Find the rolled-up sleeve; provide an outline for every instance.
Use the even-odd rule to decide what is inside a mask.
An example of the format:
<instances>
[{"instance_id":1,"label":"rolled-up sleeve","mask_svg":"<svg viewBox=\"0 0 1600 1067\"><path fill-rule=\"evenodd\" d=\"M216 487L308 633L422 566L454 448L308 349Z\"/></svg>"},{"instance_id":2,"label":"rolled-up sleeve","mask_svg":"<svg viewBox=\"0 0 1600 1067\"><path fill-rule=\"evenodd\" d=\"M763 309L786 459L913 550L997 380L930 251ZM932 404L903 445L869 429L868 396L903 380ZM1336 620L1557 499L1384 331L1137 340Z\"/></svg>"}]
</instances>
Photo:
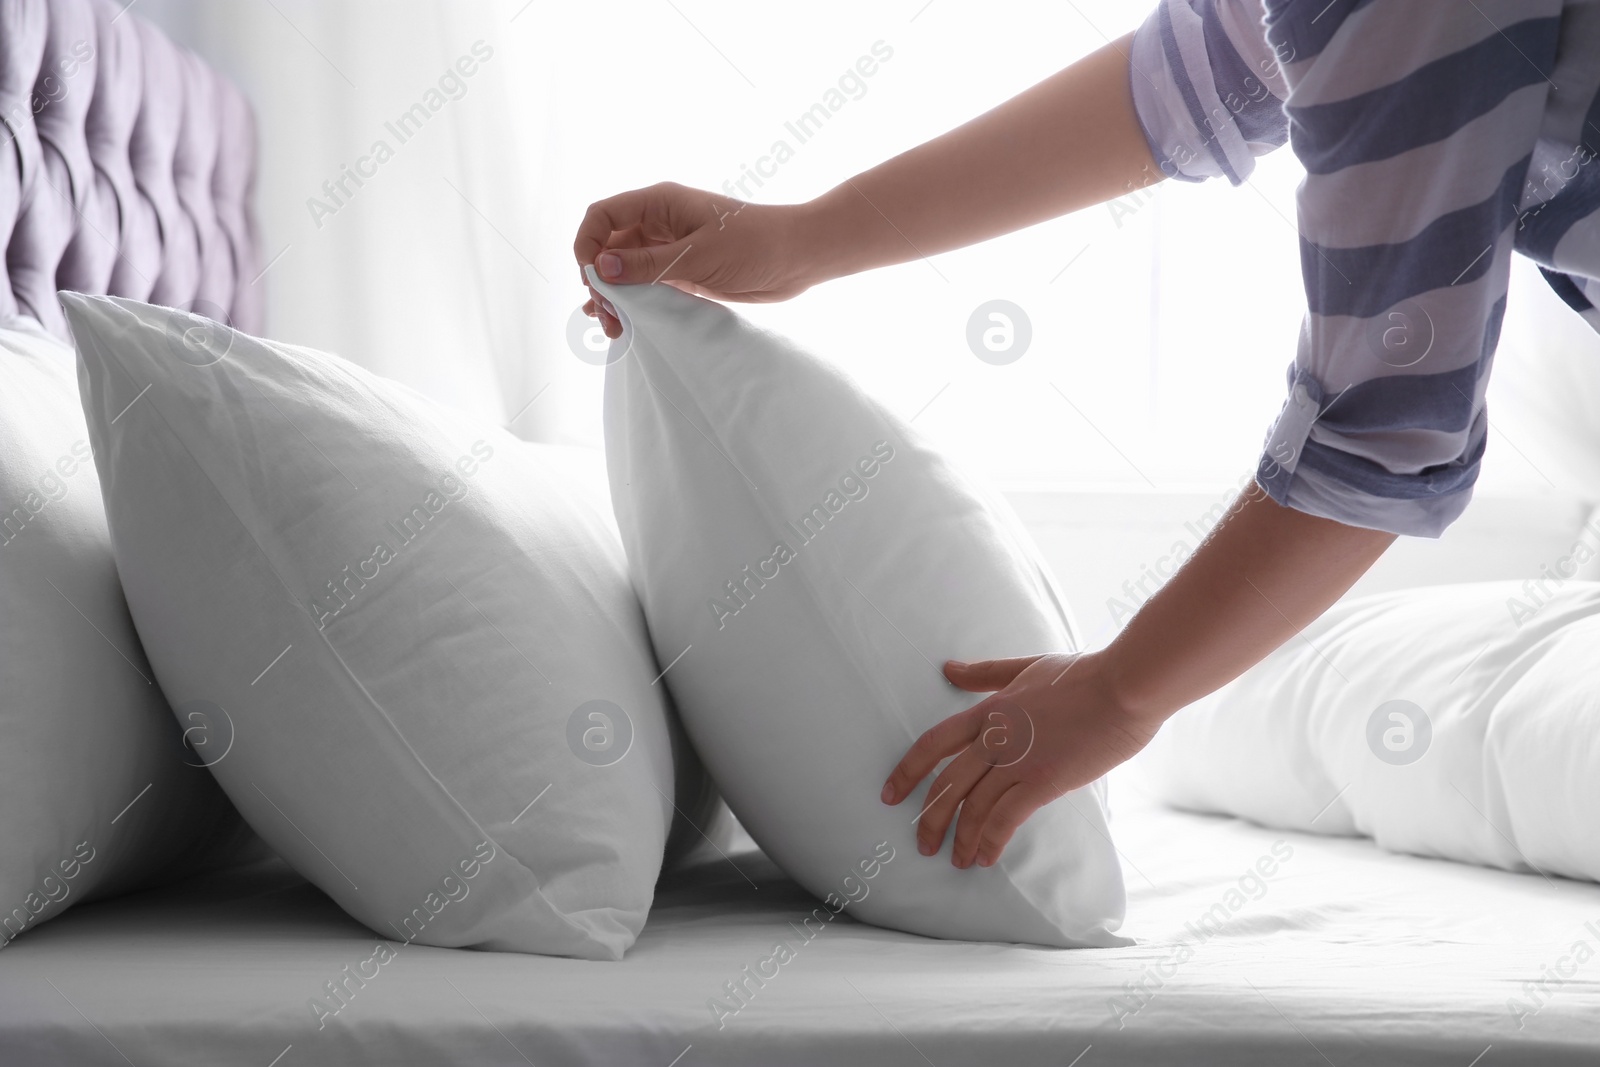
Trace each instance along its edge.
<instances>
[{"instance_id":1,"label":"rolled-up sleeve","mask_svg":"<svg viewBox=\"0 0 1600 1067\"><path fill-rule=\"evenodd\" d=\"M1269 40L1287 60L1289 140L1307 172L1298 197L1301 264L1309 303L1284 405L1268 434L1256 479L1279 504L1345 523L1400 534L1436 537L1465 509L1477 478L1488 437L1485 393L1505 307L1509 268L1531 155L1538 137L1559 37L1561 0L1479 0L1476 11L1435 4L1359 4L1271 0L1266 25Z\"/></svg>"},{"instance_id":2,"label":"rolled-up sleeve","mask_svg":"<svg viewBox=\"0 0 1600 1067\"><path fill-rule=\"evenodd\" d=\"M1238 185L1248 176L1255 157L1287 138L1307 172L1297 200L1300 256L1308 303L1283 407L1268 432L1256 479L1279 504L1344 523L1402 534L1436 537L1465 510L1489 436L1484 395L1504 313L1509 267L1561 33L1562 0L1478 0L1472 5L1311 0L1164 0L1135 34L1130 73L1136 110L1153 154L1168 176L1195 181L1221 175Z\"/></svg>"},{"instance_id":3,"label":"rolled-up sleeve","mask_svg":"<svg viewBox=\"0 0 1600 1067\"><path fill-rule=\"evenodd\" d=\"M1260 0L1163 0L1134 35L1130 63L1130 78L1136 113L1155 159L1166 176L1191 182L1222 176L1237 186L1253 171L1255 157L1286 143L1287 123L1283 110L1286 87L1282 64L1263 34Z\"/></svg>"}]
</instances>

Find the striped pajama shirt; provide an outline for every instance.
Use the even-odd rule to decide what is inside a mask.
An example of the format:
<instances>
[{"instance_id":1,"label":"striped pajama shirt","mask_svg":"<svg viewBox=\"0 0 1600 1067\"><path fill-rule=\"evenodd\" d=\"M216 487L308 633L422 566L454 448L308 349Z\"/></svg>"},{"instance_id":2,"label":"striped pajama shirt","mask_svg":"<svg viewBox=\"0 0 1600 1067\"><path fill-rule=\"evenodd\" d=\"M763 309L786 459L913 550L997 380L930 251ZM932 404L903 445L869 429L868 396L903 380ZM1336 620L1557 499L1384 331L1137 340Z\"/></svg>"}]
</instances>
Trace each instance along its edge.
<instances>
[{"instance_id":1,"label":"striped pajama shirt","mask_svg":"<svg viewBox=\"0 0 1600 1067\"><path fill-rule=\"evenodd\" d=\"M1478 475L1487 435L1485 392L1505 306L1512 252L1531 257L1568 305L1600 329L1600 324L1600 7L1600 0L1164 0L1133 37L1131 81L1136 112L1161 170L1178 180L1246 182L1257 156L1288 142L1306 170L1297 205L1301 263L1308 305L1282 409L1267 436L1256 479L1278 503L1344 523L1409 535L1437 536L1463 511Z\"/></svg>"}]
</instances>

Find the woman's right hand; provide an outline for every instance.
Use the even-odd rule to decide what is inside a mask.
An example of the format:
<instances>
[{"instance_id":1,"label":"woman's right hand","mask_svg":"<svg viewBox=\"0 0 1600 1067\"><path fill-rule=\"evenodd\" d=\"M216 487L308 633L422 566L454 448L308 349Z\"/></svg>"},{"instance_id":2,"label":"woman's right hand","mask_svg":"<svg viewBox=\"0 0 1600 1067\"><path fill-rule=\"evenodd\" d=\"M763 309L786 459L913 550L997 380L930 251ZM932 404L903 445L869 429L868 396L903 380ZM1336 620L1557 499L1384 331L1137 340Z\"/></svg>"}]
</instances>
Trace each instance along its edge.
<instances>
[{"instance_id":1,"label":"woman's right hand","mask_svg":"<svg viewBox=\"0 0 1600 1067\"><path fill-rule=\"evenodd\" d=\"M694 294L734 302L771 302L792 298L820 280L815 255L806 248L805 205L763 205L750 203L668 182L628 192L591 204L580 227L573 247L580 269L592 264L605 281L623 284L663 282ZM614 310L592 286L584 311L599 318L607 336L615 338L622 332Z\"/></svg>"}]
</instances>

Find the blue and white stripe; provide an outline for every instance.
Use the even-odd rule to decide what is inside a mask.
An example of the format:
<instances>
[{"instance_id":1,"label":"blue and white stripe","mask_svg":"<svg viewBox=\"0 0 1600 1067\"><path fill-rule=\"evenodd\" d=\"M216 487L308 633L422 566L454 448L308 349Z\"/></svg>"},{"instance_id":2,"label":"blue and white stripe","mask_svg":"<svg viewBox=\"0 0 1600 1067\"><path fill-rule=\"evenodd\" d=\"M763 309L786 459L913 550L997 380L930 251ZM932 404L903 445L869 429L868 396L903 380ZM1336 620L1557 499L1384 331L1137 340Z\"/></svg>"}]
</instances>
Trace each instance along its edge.
<instances>
[{"instance_id":1,"label":"blue and white stripe","mask_svg":"<svg viewBox=\"0 0 1600 1067\"><path fill-rule=\"evenodd\" d=\"M1297 202L1307 314L1289 379L1289 397L1269 433L1256 477L1279 503L1346 523L1407 534L1435 537L1466 508L1488 436L1484 396L1502 321L1512 252L1532 257L1567 303L1600 328L1600 0L1163 0L1134 37L1131 79L1135 105L1152 151L1166 173L1181 180L1247 180L1256 156L1288 141L1308 172Z\"/></svg>"}]
</instances>

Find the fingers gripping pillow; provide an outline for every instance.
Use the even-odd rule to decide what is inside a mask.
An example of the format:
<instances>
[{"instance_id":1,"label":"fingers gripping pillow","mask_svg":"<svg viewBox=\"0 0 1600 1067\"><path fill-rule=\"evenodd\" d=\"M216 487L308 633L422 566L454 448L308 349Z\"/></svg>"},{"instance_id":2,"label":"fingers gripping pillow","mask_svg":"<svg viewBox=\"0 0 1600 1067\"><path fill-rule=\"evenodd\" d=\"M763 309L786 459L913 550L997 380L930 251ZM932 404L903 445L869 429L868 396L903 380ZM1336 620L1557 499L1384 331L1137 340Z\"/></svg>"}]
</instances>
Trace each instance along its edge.
<instances>
[{"instance_id":1,"label":"fingers gripping pillow","mask_svg":"<svg viewBox=\"0 0 1600 1067\"><path fill-rule=\"evenodd\" d=\"M233 749L210 768L256 830L306 876L379 934L425 943L616 959L632 943L646 916L672 810L672 764L662 691L619 543L538 453L501 431L451 414L403 388L322 353L247 337L185 313L122 300L65 294L114 545L130 608L162 687L174 702L232 726Z\"/></svg>"},{"instance_id":2,"label":"fingers gripping pillow","mask_svg":"<svg viewBox=\"0 0 1600 1067\"><path fill-rule=\"evenodd\" d=\"M994 867L957 870L949 862L949 840L935 859L918 856L914 828L929 782L897 808L878 797L889 772L921 732L978 700L949 686L939 670L943 660L1013 656L1075 647L1072 626L1030 544L1002 503L988 499L901 423L834 370L720 306L662 285L612 286L590 280L621 311L625 334L613 344L605 395L606 438L613 502L656 649L691 739L738 819L767 853L810 892L866 921L930 936L1071 946L1114 944L1125 902L1119 867L1107 830L1103 783L1067 794L1025 822Z\"/></svg>"}]
</instances>

